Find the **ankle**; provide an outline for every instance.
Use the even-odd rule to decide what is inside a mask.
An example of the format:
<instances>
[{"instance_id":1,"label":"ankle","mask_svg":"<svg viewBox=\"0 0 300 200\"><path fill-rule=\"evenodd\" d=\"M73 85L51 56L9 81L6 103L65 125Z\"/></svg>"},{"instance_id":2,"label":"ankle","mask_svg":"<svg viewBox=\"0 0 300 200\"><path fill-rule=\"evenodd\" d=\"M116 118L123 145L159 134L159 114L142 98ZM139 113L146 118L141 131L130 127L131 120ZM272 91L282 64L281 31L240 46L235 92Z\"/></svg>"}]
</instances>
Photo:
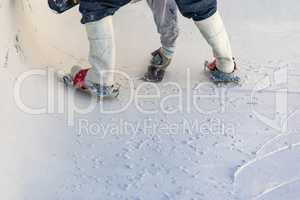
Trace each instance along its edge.
<instances>
[{"instance_id":1,"label":"ankle","mask_svg":"<svg viewBox=\"0 0 300 200\"><path fill-rule=\"evenodd\" d=\"M230 74L234 72L236 68L236 65L234 59L226 59L220 58L222 59L217 59L216 66L217 69L222 72L228 74Z\"/></svg>"},{"instance_id":2,"label":"ankle","mask_svg":"<svg viewBox=\"0 0 300 200\"><path fill-rule=\"evenodd\" d=\"M175 52L175 47L161 47L161 51L164 56L169 59L172 59Z\"/></svg>"}]
</instances>

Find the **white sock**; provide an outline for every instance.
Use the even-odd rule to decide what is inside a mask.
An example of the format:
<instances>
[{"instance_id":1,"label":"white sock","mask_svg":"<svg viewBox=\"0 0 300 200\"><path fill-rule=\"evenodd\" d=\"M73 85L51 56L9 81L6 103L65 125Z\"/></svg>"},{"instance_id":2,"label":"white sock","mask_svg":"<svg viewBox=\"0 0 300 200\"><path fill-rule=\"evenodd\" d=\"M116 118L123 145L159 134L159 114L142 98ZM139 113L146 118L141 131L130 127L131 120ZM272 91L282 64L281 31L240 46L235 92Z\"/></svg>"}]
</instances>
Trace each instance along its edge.
<instances>
[{"instance_id":1,"label":"white sock","mask_svg":"<svg viewBox=\"0 0 300 200\"><path fill-rule=\"evenodd\" d=\"M115 53L116 49L115 44L113 24L112 20L112 16L108 16L98 21L85 24L86 30L89 42L89 60L91 67L87 74L86 80L94 83L98 83L102 85L114 85L114 80L113 73L108 73L108 71L114 70L115 66L115 61L116 57Z\"/></svg>"},{"instance_id":2,"label":"white sock","mask_svg":"<svg viewBox=\"0 0 300 200\"><path fill-rule=\"evenodd\" d=\"M214 14L214 15L204 20L200 21L195 21L195 23L198 28L206 40L212 48L213 50L214 55L217 60L217 68L221 71L226 73L230 73L234 71L234 64L232 52L230 42L224 25L220 15L218 11Z\"/></svg>"}]
</instances>

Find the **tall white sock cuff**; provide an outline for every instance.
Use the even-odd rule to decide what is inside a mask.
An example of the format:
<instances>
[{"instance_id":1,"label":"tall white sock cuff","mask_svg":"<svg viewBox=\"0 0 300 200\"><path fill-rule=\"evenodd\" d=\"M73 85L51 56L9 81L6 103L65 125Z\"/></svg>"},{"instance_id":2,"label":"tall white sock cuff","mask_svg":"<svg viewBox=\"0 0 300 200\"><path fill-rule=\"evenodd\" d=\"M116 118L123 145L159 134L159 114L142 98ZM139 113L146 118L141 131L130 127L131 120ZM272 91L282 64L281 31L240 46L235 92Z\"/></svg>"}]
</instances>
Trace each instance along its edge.
<instances>
[{"instance_id":1,"label":"tall white sock cuff","mask_svg":"<svg viewBox=\"0 0 300 200\"><path fill-rule=\"evenodd\" d=\"M102 84L107 85L113 84L113 73L106 73L109 71L113 71L115 67L115 51L116 51L113 26L112 16L109 16L97 21L86 24L86 30L89 42L89 61L92 68L88 72L86 80L89 81Z\"/></svg>"},{"instance_id":2,"label":"tall white sock cuff","mask_svg":"<svg viewBox=\"0 0 300 200\"><path fill-rule=\"evenodd\" d=\"M230 43L229 38L218 10L215 14L208 18L204 20L200 21L195 21L195 23L198 28L206 40L212 48L213 50L214 56L217 60L217 68L222 71L226 73L230 73L234 71L234 64L232 52Z\"/></svg>"}]
</instances>

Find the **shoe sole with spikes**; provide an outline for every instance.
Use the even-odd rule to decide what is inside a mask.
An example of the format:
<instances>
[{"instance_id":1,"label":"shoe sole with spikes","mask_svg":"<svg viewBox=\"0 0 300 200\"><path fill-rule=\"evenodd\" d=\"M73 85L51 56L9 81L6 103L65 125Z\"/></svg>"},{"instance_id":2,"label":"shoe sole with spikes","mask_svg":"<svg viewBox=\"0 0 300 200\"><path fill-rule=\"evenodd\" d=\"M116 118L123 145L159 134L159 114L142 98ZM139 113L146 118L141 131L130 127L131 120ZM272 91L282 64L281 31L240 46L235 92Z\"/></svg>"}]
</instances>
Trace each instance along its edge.
<instances>
[{"instance_id":1,"label":"shoe sole with spikes","mask_svg":"<svg viewBox=\"0 0 300 200\"><path fill-rule=\"evenodd\" d=\"M115 85L111 88L109 93L98 92L100 91L96 89L92 89L76 87L73 84L73 82L71 74L65 73L62 71L58 71L57 73L57 77L60 82L64 83L65 87L72 88L73 88L90 96L94 96L96 97L98 101L103 99L116 98L119 96L120 85L118 84Z\"/></svg>"},{"instance_id":2,"label":"shoe sole with spikes","mask_svg":"<svg viewBox=\"0 0 300 200\"><path fill-rule=\"evenodd\" d=\"M232 77L234 78L229 80L219 79L217 78L211 74L211 69L207 66L209 66L209 61L205 61L204 66L204 71L212 82L218 86L228 85L233 84L233 86L240 86L241 84L241 79L238 77Z\"/></svg>"}]
</instances>

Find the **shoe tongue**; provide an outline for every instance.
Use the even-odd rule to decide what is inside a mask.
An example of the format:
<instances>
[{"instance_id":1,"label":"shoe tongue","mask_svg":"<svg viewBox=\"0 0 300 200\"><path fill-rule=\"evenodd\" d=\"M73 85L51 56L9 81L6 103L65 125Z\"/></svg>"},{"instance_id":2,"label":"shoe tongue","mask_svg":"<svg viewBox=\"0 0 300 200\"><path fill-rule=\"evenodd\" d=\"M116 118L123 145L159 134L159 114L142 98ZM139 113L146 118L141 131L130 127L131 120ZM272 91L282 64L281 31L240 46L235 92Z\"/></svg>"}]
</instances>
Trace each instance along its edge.
<instances>
[{"instance_id":1,"label":"shoe tongue","mask_svg":"<svg viewBox=\"0 0 300 200\"><path fill-rule=\"evenodd\" d=\"M152 64L157 65L161 65L163 63L163 59L161 55L158 53L155 55L154 56L152 59Z\"/></svg>"}]
</instances>

